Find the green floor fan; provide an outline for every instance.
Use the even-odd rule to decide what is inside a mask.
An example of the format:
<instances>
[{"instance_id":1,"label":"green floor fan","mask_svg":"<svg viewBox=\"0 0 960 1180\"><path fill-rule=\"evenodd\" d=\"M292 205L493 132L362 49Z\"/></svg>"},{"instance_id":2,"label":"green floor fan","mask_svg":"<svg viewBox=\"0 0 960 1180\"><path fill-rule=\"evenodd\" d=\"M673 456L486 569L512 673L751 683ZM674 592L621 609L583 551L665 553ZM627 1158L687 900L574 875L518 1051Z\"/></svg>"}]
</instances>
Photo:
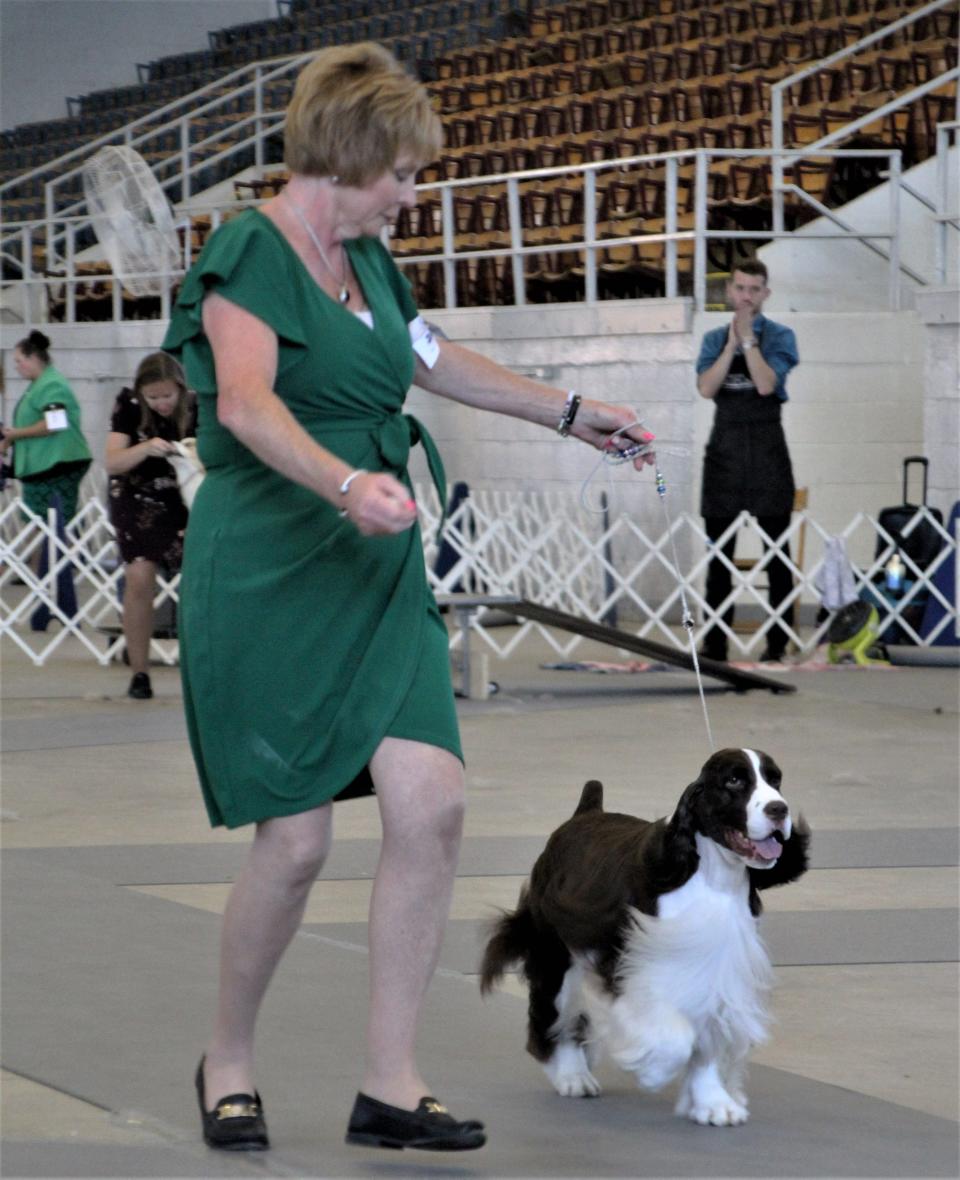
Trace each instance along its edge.
<instances>
[{"instance_id":1,"label":"green floor fan","mask_svg":"<svg viewBox=\"0 0 960 1180\"><path fill-rule=\"evenodd\" d=\"M861 666L888 664L885 648L878 638L879 616L877 608L862 600L858 599L838 609L831 620L827 633L829 662L835 664L852 661Z\"/></svg>"}]
</instances>

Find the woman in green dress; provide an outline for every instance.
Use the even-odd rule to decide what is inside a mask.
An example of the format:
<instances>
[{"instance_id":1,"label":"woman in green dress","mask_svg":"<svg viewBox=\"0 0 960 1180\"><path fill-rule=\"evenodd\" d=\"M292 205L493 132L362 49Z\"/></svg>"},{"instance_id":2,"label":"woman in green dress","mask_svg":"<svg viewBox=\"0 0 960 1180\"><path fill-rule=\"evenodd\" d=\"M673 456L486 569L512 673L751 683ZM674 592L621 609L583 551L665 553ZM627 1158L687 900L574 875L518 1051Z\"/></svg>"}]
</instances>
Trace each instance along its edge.
<instances>
[{"instance_id":1,"label":"woman in green dress","mask_svg":"<svg viewBox=\"0 0 960 1180\"><path fill-rule=\"evenodd\" d=\"M426 429L402 409L411 382L442 396L568 432L596 446L633 421L631 411L580 398L514 374L429 332L378 234L415 198L414 175L441 147L441 127L423 88L379 45L363 44L322 51L300 75L287 116L284 153L292 177L280 195L226 223L210 240L183 284L163 347L179 356L199 402L198 447L207 472L192 509L184 553L180 624L184 695L191 741L212 824L256 824L250 856L232 890L224 918L218 1015L196 1078L205 1138L209 1145L234 1150L264 1148L269 1142L253 1075L253 1027L268 981L301 920L308 892L331 844L333 797L373 783L384 831L370 909L370 998L365 1071L346 1135L349 1142L393 1148L472 1149L486 1141L482 1123L456 1120L434 1099L416 1064L414 1040L422 1001L434 970L450 902L464 810L463 766L450 675L446 631L428 586L407 459L411 445L421 443L442 499L443 467Z\"/></svg>"}]
</instances>

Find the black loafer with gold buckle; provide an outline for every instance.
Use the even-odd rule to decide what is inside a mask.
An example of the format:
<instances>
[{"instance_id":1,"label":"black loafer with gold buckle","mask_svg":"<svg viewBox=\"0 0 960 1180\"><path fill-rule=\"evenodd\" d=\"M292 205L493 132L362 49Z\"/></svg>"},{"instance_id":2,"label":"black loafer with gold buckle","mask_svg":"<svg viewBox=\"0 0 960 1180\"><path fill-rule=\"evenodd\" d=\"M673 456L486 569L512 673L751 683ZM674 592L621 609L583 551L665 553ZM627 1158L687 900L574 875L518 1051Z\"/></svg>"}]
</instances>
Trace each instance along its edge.
<instances>
[{"instance_id":1,"label":"black loafer with gold buckle","mask_svg":"<svg viewBox=\"0 0 960 1180\"><path fill-rule=\"evenodd\" d=\"M395 1149L413 1148L437 1151L473 1150L481 1147L487 1142L483 1123L474 1120L456 1121L434 1097L423 1097L416 1110L410 1111L383 1103L362 1093L357 1094L345 1139L352 1144Z\"/></svg>"},{"instance_id":2,"label":"black loafer with gold buckle","mask_svg":"<svg viewBox=\"0 0 960 1180\"><path fill-rule=\"evenodd\" d=\"M210 1147L228 1151L258 1151L268 1149L270 1145L259 1093L253 1095L242 1093L227 1095L219 1101L213 1111L207 1111L205 1098L204 1059L200 1060L195 1080L202 1121L204 1142Z\"/></svg>"}]
</instances>

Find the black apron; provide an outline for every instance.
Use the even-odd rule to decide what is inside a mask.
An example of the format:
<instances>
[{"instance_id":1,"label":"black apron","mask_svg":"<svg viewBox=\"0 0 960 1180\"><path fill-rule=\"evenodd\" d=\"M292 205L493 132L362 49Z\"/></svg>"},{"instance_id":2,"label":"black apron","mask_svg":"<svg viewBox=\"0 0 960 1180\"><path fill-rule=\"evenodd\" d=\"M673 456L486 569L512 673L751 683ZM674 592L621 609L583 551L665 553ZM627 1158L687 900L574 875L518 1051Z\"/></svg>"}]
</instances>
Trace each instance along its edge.
<instances>
[{"instance_id":1,"label":"black apron","mask_svg":"<svg viewBox=\"0 0 960 1180\"><path fill-rule=\"evenodd\" d=\"M790 515L793 507L795 487L790 457L781 422L781 403L776 394L761 397L752 381L742 352L737 350L723 385L716 395L714 424L705 450L702 481L701 514L705 517L733 517L745 510L756 516Z\"/></svg>"}]
</instances>

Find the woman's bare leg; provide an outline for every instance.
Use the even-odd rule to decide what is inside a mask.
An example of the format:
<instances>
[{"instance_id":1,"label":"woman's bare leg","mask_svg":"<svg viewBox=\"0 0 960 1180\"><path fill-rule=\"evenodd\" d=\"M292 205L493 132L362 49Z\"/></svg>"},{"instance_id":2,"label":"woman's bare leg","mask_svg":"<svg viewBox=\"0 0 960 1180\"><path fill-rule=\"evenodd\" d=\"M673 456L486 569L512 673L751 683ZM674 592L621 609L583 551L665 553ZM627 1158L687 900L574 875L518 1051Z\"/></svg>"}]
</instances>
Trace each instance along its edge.
<instances>
[{"instance_id":1,"label":"woman's bare leg","mask_svg":"<svg viewBox=\"0 0 960 1180\"><path fill-rule=\"evenodd\" d=\"M125 568L125 583L123 607L123 627L130 667L133 674L148 672L149 648L153 627L153 600L156 590L156 566L154 562L143 559L128 563Z\"/></svg>"},{"instance_id":2,"label":"woman's bare leg","mask_svg":"<svg viewBox=\"0 0 960 1180\"><path fill-rule=\"evenodd\" d=\"M309 891L328 853L332 834L332 806L328 803L321 808L260 823L247 860L230 893L222 924L219 997L213 1036L206 1050L205 1073L207 1108L212 1110L225 1094L254 1092L253 1047L255 1024L261 1002L277 965L301 923Z\"/></svg>"},{"instance_id":3,"label":"woman's bare leg","mask_svg":"<svg viewBox=\"0 0 960 1180\"><path fill-rule=\"evenodd\" d=\"M464 784L462 766L454 755L424 743L386 738L369 764L376 787L383 827L382 847L371 899L369 926L370 964L370 1004L367 1034L367 1063L361 1090L382 1102L412 1110L424 1095L433 1093L423 1080L415 1060L415 1038L422 1002L436 966L451 899L464 812Z\"/></svg>"}]
</instances>

